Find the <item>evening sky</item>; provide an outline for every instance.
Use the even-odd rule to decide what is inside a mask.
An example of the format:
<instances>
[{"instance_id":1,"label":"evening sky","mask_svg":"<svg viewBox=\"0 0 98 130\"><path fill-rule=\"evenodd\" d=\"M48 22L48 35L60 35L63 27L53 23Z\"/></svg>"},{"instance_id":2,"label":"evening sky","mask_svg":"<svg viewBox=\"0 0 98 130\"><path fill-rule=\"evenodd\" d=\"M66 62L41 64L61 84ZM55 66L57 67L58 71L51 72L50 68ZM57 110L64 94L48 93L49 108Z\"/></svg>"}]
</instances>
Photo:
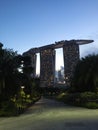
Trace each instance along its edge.
<instances>
[{"instance_id":1,"label":"evening sky","mask_svg":"<svg viewBox=\"0 0 98 130\"><path fill-rule=\"evenodd\" d=\"M43 46L49 44L55 43L55 41L65 40L78 39L90 39L94 40L94 43L86 45L82 45L80 48L80 56L82 57L86 55L94 53L98 53L98 0L0 0L0 42L4 43L4 48L11 48L21 54L31 48ZM61 52L62 51L58 50L58 64L63 61L60 62L61 56Z\"/></svg>"}]
</instances>

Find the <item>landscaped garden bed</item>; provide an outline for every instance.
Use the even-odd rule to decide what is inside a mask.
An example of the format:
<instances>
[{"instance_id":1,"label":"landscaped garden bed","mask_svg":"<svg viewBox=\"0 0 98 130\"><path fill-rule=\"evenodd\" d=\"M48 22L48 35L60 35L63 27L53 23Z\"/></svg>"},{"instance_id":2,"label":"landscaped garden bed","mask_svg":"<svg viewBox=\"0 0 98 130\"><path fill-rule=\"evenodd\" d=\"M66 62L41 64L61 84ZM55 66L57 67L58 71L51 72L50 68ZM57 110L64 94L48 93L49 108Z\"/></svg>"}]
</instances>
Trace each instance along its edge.
<instances>
[{"instance_id":1,"label":"landscaped garden bed","mask_svg":"<svg viewBox=\"0 0 98 130\"><path fill-rule=\"evenodd\" d=\"M84 92L80 93L63 93L59 94L56 98L57 100L62 101L67 104L77 106L84 107L92 109L97 109L98 107L98 94L93 92Z\"/></svg>"}]
</instances>

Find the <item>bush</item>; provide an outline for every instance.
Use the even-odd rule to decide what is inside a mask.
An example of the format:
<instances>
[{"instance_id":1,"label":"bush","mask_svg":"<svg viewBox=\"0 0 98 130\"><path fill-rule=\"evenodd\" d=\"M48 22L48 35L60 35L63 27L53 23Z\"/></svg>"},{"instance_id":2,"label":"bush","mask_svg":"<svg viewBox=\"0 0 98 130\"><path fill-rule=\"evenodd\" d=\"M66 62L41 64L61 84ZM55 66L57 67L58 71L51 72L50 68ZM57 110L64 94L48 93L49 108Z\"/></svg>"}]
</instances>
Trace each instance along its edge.
<instances>
[{"instance_id":1,"label":"bush","mask_svg":"<svg viewBox=\"0 0 98 130\"><path fill-rule=\"evenodd\" d=\"M60 93L57 97L58 100L63 100L64 96L65 98L66 93Z\"/></svg>"},{"instance_id":2,"label":"bush","mask_svg":"<svg viewBox=\"0 0 98 130\"><path fill-rule=\"evenodd\" d=\"M85 102L92 100L94 100L98 99L98 94L97 94L93 92L85 92L80 94L81 96L81 100L83 100Z\"/></svg>"},{"instance_id":3,"label":"bush","mask_svg":"<svg viewBox=\"0 0 98 130\"><path fill-rule=\"evenodd\" d=\"M6 101L1 103L0 116L13 116L17 115L17 109L15 105L12 101Z\"/></svg>"},{"instance_id":4,"label":"bush","mask_svg":"<svg viewBox=\"0 0 98 130\"><path fill-rule=\"evenodd\" d=\"M71 104L74 105L78 105L80 101L80 94L78 93L73 93L75 94L69 93L71 94L67 93L66 94L62 96L61 100L65 103Z\"/></svg>"},{"instance_id":5,"label":"bush","mask_svg":"<svg viewBox=\"0 0 98 130\"><path fill-rule=\"evenodd\" d=\"M62 101L65 103L72 105L85 107L90 108L98 108L98 103L97 105L98 101L97 98L98 100L98 94L91 92L85 92L83 93L62 93L57 96L57 100Z\"/></svg>"},{"instance_id":6,"label":"bush","mask_svg":"<svg viewBox=\"0 0 98 130\"><path fill-rule=\"evenodd\" d=\"M87 102L85 105L85 107L92 109L97 109L98 108L98 104L95 102Z\"/></svg>"}]
</instances>

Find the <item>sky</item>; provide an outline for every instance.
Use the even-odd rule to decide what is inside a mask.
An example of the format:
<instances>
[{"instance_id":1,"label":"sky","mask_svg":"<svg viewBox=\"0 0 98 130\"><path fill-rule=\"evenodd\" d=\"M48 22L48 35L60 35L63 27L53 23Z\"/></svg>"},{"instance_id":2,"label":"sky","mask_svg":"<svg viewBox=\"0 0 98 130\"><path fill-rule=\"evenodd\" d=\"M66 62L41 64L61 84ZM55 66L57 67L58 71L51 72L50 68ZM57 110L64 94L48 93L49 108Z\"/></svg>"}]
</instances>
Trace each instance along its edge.
<instances>
[{"instance_id":1,"label":"sky","mask_svg":"<svg viewBox=\"0 0 98 130\"><path fill-rule=\"evenodd\" d=\"M4 44L4 48L8 48L12 49L20 54L32 48L37 47L38 47L50 44L55 43L55 41L67 40L76 39L90 39L94 40L94 42L90 44L80 46L80 57L83 57L89 54L96 53L98 53L98 0L0 0L0 42ZM59 66L63 64L62 57L62 53L61 49L57 51L57 57L58 61L56 61L58 65Z\"/></svg>"}]
</instances>

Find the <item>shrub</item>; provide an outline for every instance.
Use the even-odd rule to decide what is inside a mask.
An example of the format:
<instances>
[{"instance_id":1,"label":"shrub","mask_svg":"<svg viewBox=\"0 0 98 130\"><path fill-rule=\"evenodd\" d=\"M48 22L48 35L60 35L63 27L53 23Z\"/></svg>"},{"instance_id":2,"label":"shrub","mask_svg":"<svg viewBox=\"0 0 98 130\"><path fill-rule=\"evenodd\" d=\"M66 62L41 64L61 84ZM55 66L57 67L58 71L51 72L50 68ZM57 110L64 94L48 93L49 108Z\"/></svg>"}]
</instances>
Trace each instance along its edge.
<instances>
[{"instance_id":1,"label":"shrub","mask_svg":"<svg viewBox=\"0 0 98 130\"><path fill-rule=\"evenodd\" d=\"M98 108L98 104L95 102L87 102L85 105L85 107L92 109L97 109Z\"/></svg>"},{"instance_id":2,"label":"shrub","mask_svg":"<svg viewBox=\"0 0 98 130\"><path fill-rule=\"evenodd\" d=\"M57 96L57 100L63 101L65 103L72 105L85 107L90 108L98 108L98 101L97 103L98 99L97 101L98 97L98 94L91 92L85 92L83 93L62 93Z\"/></svg>"},{"instance_id":3,"label":"shrub","mask_svg":"<svg viewBox=\"0 0 98 130\"><path fill-rule=\"evenodd\" d=\"M6 101L2 103L1 104L0 116L12 116L17 115L17 109L15 105L12 101Z\"/></svg>"},{"instance_id":4,"label":"shrub","mask_svg":"<svg viewBox=\"0 0 98 130\"><path fill-rule=\"evenodd\" d=\"M60 93L57 97L58 100L60 100L64 98L66 94L67 93Z\"/></svg>"},{"instance_id":5,"label":"shrub","mask_svg":"<svg viewBox=\"0 0 98 130\"><path fill-rule=\"evenodd\" d=\"M96 100L98 98L98 94L97 94L93 92L83 92L85 93L81 93L80 96L82 101L85 102L92 100Z\"/></svg>"}]
</instances>

